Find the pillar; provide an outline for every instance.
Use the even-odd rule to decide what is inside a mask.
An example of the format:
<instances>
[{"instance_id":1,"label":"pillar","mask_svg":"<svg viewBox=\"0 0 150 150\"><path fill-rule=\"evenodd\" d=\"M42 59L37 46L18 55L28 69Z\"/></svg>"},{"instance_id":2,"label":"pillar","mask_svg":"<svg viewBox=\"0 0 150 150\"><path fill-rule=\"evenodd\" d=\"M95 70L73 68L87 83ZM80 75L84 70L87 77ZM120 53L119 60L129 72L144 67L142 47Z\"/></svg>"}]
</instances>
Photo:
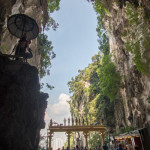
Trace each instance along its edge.
<instances>
[{"instance_id":1,"label":"pillar","mask_svg":"<svg viewBox=\"0 0 150 150\"><path fill-rule=\"evenodd\" d=\"M67 133L68 141L68 149L70 150L70 138L71 132L69 131L67 132L65 133Z\"/></svg>"},{"instance_id":2,"label":"pillar","mask_svg":"<svg viewBox=\"0 0 150 150\"><path fill-rule=\"evenodd\" d=\"M104 132L105 131L101 132L102 142L102 147L104 144L104 139L105 135Z\"/></svg>"},{"instance_id":3,"label":"pillar","mask_svg":"<svg viewBox=\"0 0 150 150\"><path fill-rule=\"evenodd\" d=\"M84 136L86 141L86 147L88 150L88 139L87 141L88 136L88 132L84 132Z\"/></svg>"},{"instance_id":4,"label":"pillar","mask_svg":"<svg viewBox=\"0 0 150 150\"><path fill-rule=\"evenodd\" d=\"M51 150L51 146L52 136L53 138L52 132L50 132L49 137L49 150Z\"/></svg>"}]
</instances>

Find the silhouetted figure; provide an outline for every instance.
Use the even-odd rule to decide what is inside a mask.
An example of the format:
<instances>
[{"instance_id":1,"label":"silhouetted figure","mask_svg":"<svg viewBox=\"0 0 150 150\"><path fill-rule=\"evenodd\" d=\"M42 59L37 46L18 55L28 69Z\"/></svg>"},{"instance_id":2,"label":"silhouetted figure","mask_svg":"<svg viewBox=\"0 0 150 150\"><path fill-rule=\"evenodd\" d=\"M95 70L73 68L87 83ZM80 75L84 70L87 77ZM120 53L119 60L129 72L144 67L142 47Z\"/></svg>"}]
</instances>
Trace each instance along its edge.
<instances>
[{"instance_id":1,"label":"silhouetted figure","mask_svg":"<svg viewBox=\"0 0 150 150\"><path fill-rule=\"evenodd\" d=\"M82 117L82 125L84 125L84 117Z\"/></svg>"},{"instance_id":2,"label":"silhouetted figure","mask_svg":"<svg viewBox=\"0 0 150 150\"><path fill-rule=\"evenodd\" d=\"M68 118L68 126L70 126L70 118Z\"/></svg>"},{"instance_id":3,"label":"silhouetted figure","mask_svg":"<svg viewBox=\"0 0 150 150\"><path fill-rule=\"evenodd\" d=\"M80 150L78 145L76 145L76 150Z\"/></svg>"},{"instance_id":4,"label":"silhouetted figure","mask_svg":"<svg viewBox=\"0 0 150 150\"><path fill-rule=\"evenodd\" d=\"M80 124L80 117L79 119L79 126Z\"/></svg>"},{"instance_id":5,"label":"silhouetted figure","mask_svg":"<svg viewBox=\"0 0 150 150\"><path fill-rule=\"evenodd\" d=\"M139 146L137 145L135 145L134 148L134 150L139 150Z\"/></svg>"},{"instance_id":6,"label":"silhouetted figure","mask_svg":"<svg viewBox=\"0 0 150 150\"><path fill-rule=\"evenodd\" d=\"M23 57L25 60L26 62L27 60L28 59L29 59L33 57L33 55L30 48L29 47L29 43L30 45L31 41L28 41L26 38L26 34L24 34L24 36L20 39L18 44L16 48L15 55L19 57ZM28 52L25 51L29 50L28 51Z\"/></svg>"},{"instance_id":7,"label":"silhouetted figure","mask_svg":"<svg viewBox=\"0 0 150 150\"><path fill-rule=\"evenodd\" d=\"M108 147L106 141L103 146L103 150L108 150Z\"/></svg>"},{"instance_id":8,"label":"silhouetted figure","mask_svg":"<svg viewBox=\"0 0 150 150\"><path fill-rule=\"evenodd\" d=\"M74 118L72 116L72 125L74 125Z\"/></svg>"},{"instance_id":9,"label":"silhouetted figure","mask_svg":"<svg viewBox=\"0 0 150 150\"><path fill-rule=\"evenodd\" d=\"M78 124L78 120L76 116L75 122L76 120L76 126Z\"/></svg>"},{"instance_id":10,"label":"silhouetted figure","mask_svg":"<svg viewBox=\"0 0 150 150\"><path fill-rule=\"evenodd\" d=\"M66 126L66 118L64 118L64 126Z\"/></svg>"},{"instance_id":11,"label":"silhouetted figure","mask_svg":"<svg viewBox=\"0 0 150 150\"><path fill-rule=\"evenodd\" d=\"M86 117L86 122L88 126L88 119Z\"/></svg>"},{"instance_id":12,"label":"silhouetted figure","mask_svg":"<svg viewBox=\"0 0 150 150\"><path fill-rule=\"evenodd\" d=\"M52 122L52 118L50 121L50 125L51 127L53 123Z\"/></svg>"},{"instance_id":13,"label":"silhouetted figure","mask_svg":"<svg viewBox=\"0 0 150 150\"><path fill-rule=\"evenodd\" d=\"M98 150L102 150L101 146L99 145L97 149Z\"/></svg>"},{"instance_id":14,"label":"silhouetted figure","mask_svg":"<svg viewBox=\"0 0 150 150\"><path fill-rule=\"evenodd\" d=\"M86 146L85 146L84 150L88 150Z\"/></svg>"},{"instance_id":15,"label":"silhouetted figure","mask_svg":"<svg viewBox=\"0 0 150 150\"><path fill-rule=\"evenodd\" d=\"M121 143L120 142L119 147L117 150L124 150L124 148L123 148Z\"/></svg>"}]
</instances>

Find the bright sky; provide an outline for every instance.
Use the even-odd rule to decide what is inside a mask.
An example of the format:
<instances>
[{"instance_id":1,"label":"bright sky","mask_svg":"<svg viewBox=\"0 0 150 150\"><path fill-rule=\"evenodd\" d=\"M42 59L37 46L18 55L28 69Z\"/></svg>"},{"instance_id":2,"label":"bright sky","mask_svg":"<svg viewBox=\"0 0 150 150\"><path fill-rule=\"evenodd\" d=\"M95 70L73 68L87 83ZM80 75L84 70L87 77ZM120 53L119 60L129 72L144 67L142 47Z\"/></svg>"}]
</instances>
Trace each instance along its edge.
<instances>
[{"instance_id":1,"label":"bright sky","mask_svg":"<svg viewBox=\"0 0 150 150\"><path fill-rule=\"evenodd\" d=\"M64 117L68 117L70 115L69 110L69 106L65 101L70 99L69 86L68 88L67 82L71 80L72 77L78 76L78 70L81 70L88 66L91 61L92 56L98 53L98 49L97 34L96 30L97 22L96 14L93 8L91 3L89 3L85 0L61 0L60 6L60 10L52 14L52 16L57 23L59 23L59 28L55 31L51 30L47 32L49 41L52 41L53 49L56 54L56 58L52 60L52 67L50 71L50 76L45 77L42 82L47 82L55 87L53 90L49 91L49 89L44 89L44 92L49 93L48 106L45 118L47 123L51 118L59 123L63 123Z\"/></svg>"}]
</instances>

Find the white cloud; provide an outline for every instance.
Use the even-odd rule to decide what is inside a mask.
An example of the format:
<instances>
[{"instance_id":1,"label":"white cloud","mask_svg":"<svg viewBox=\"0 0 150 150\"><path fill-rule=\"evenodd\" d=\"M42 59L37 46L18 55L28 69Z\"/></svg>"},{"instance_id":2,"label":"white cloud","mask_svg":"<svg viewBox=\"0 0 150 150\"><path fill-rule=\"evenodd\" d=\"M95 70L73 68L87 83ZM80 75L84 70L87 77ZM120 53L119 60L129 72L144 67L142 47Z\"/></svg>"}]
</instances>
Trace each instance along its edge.
<instances>
[{"instance_id":1,"label":"white cloud","mask_svg":"<svg viewBox=\"0 0 150 150\"><path fill-rule=\"evenodd\" d=\"M70 101L71 100L69 95L62 93L61 93L58 99L59 99L58 103L54 104L48 104L48 105L45 117L45 118L46 123L48 121L49 123L50 118L51 118L57 122L59 123L63 123L64 118L68 118L70 115L70 107L67 101Z\"/></svg>"},{"instance_id":2,"label":"white cloud","mask_svg":"<svg viewBox=\"0 0 150 150\"><path fill-rule=\"evenodd\" d=\"M70 107L68 103L66 102L70 100L71 100L69 95L62 93L59 95L58 101L59 99L58 103L56 103L52 105L53 104L48 104L48 105L45 115L45 122L46 124L45 129L41 130L41 134L44 135L48 134L47 133L48 124L49 124L51 118L54 122L55 121L60 124L61 122L62 124L65 117L66 119L70 117ZM66 141L66 137L65 133L55 133L53 139L53 140L57 138L57 137L61 137L64 141L64 142Z\"/></svg>"}]
</instances>

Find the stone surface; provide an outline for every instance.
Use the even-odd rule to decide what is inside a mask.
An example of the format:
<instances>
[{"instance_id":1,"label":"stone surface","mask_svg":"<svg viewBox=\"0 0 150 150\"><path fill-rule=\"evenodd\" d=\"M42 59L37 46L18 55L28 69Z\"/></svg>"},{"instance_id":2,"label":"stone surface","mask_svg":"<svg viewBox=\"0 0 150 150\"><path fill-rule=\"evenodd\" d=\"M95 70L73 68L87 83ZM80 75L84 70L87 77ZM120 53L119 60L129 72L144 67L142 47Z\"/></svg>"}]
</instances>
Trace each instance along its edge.
<instances>
[{"instance_id":1,"label":"stone surface","mask_svg":"<svg viewBox=\"0 0 150 150\"><path fill-rule=\"evenodd\" d=\"M104 19L104 24L108 34L110 46L110 50L113 56L113 60L116 66L122 77L122 84L120 90L120 95L119 102L115 104L116 118L116 127L118 131L120 127L124 127L131 126L136 129L139 128L146 127L144 126L150 125L150 103L148 103L147 99L150 95L150 76L148 75L144 75L137 70L136 67L135 63L133 61L133 55L126 50L125 47L125 39L122 38L122 35L125 28L126 27L127 19L125 11L126 5L125 5L127 1L129 2L137 8L138 4L145 9L145 13L150 13L150 2L147 0L142 1L138 0L124 0L120 1L120 8L118 5L118 1L116 0L112 0L112 4L109 8L109 15L107 15Z\"/></svg>"},{"instance_id":2,"label":"stone surface","mask_svg":"<svg viewBox=\"0 0 150 150\"><path fill-rule=\"evenodd\" d=\"M37 150L38 145L40 136L40 129L45 128L44 118L45 114L45 110L47 106L47 102L48 94L40 92L40 87L38 74L38 70L34 67L26 63L18 61L12 61L5 57L0 57L0 144L0 150Z\"/></svg>"},{"instance_id":3,"label":"stone surface","mask_svg":"<svg viewBox=\"0 0 150 150\"><path fill-rule=\"evenodd\" d=\"M12 51L14 47L18 42L19 39L14 36L10 34L7 28L7 20L11 15L21 13L21 14L25 14L34 19L35 19L39 27L40 32L41 30L41 23L42 13L44 12L42 3L43 4L48 0L43 0L41 4L41 1L39 0L12 0L11 2L8 0L2 0L0 3L0 34L2 35L0 39L0 46L4 47L2 48L0 48L0 52L1 51L4 53L10 54L14 54ZM31 50L32 48L33 57L29 62L30 64L36 66L40 71L41 63L41 55L38 49L37 39L33 39L30 45Z\"/></svg>"}]
</instances>

